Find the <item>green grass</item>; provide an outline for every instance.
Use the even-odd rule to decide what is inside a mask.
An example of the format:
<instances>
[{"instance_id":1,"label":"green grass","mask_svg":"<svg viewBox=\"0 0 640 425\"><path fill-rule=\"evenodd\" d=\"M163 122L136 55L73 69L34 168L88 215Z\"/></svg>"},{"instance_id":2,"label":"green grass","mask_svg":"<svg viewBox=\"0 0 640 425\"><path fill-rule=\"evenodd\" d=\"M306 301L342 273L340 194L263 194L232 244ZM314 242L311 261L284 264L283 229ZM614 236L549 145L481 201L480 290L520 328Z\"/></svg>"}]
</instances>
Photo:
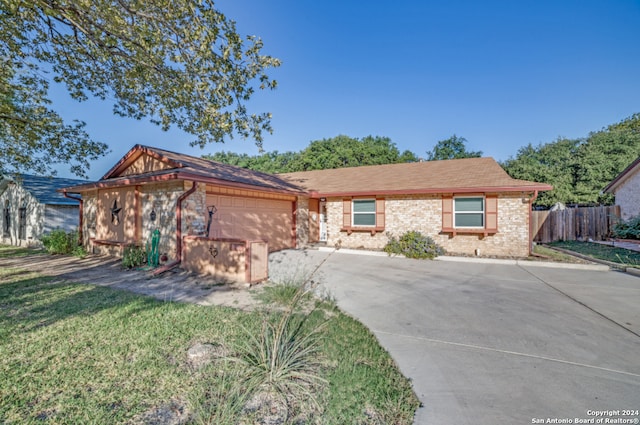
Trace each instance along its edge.
<instances>
[{"instance_id":1,"label":"green grass","mask_svg":"<svg viewBox=\"0 0 640 425\"><path fill-rule=\"evenodd\" d=\"M190 415L190 423L255 423L256 419L243 408L252 391L240 362L233 360L239 353L237 348L248 341L248 334L259 335L266 319L276 321L284 313L277 311L246 312L230 308L200 306L160 301L131 293L98 286L76 283L55 283L49 279L18 269L3 269L0 279L0 423L15 424L47 422L52 424L73 423L125 423L137 420L160 406L178 406ZM329 320L316 342L317 348L311 352L318 377L328 384L312 388L320 408L309 408L304 398L290 400L290 413L286 423L305 418L304 423L340 424L345 423L384 423L411 424L418 402L407 379L402 376L388 353L380 347L375 338L362 324L339 312L328 303L323 303L328 312L320 308L308 313L300 323L310 332ZM187 361L187 351L197 341L227 348L228 355L201 369L194 370Z\"/></svg>"},{"instance_id":2,"label":"green grass","mask_svg":"<svg viewBox=\"0 0 640 425\"><path fill-rule=\"evenodd\" d=\"M536 244L534 247L534 253L546 259L557 262L572 263L585 263L588 262L577 257L555 250L543 245Z\"/></svg>"},{"instance_id":3,"label":"green grass","mask_svg":"<svg viewBox=\"0 0 640 425\"><path fill-rule=\"evenodd\" d=\"M568 250L594 258L620 264L622 266L640 267L640 252L638 252L606 245L588 242L570 241L560 241L549 244L550 247L556 247Z\"/></svg>"},{"instance_id":4,"label":"green grass","mask_svg":"<svg viewBox=\"0 0 640 425\"><path fill-rule=\"evenodd\" d=\"M17 257L21 257L25 256L45 253L45 251L41 249L30 248L13 246L9 245L0 245L0 258Z\"/></svg>"}]
</instances>

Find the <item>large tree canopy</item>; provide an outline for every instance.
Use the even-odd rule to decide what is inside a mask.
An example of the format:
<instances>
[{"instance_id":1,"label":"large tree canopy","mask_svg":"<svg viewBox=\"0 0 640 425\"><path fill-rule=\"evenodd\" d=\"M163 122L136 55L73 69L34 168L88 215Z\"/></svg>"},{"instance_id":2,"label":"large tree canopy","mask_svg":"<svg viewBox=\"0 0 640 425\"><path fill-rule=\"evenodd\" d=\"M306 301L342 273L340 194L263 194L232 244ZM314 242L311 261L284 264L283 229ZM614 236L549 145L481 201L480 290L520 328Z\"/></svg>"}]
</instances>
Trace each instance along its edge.
<instances>
[{"instance_id":1,"label":"large tree canopy","mask_svg":"<svg viewBox=\"0 0 640 425\"><path fill-rule=\"evenodd\" d=\"M319 140L311 142L306 148L299 152L272 152L254 156L229 152L219 152L203 157L216 161L264 172L277 173L292 172L369 165L375 165L415 161L417 157L408 150L401 153L393 142L388 137L370 136L359 139L342 135L332 138Z\"/></svg>"},{"instance_id":2,"label":"large tree canopy","mask_svg":"<svg viewBox=\"0 0 640 425\"><path fill-rule=\"evenodd\" d=\"M512 177L522 179L548 183L554 186L554 190L541 193L535 204L548 207L558 202L569 204L609 204L614 201L610 195L601 193L602 189L625 168L640 155L640 114L636 114L619 123L609 126L601 131L593 132L583 139L562 139L535 147L529 145L520 149L515 157L510 158L501 165Z\"/></svg>"},{"instance_id":3,"label":"large tree canopy","mask_svg":"<svg viewBox=\"0 0 640 425\"><path fill-rule=\"evenodd\" d=\"M457 137L455 134L451 137L444 140L438 141L431 151L427 151L427 160L431 161L436 160L444 160L482 157L482 151L467 151L466 146L467 139L461 137Z\"/></svg>"},{"instance_id":4,"label":"large tree canopy","mask_svg":"<svg viewBox=\"0 0 640 425\"><path fill-rule=\"evenodd\" d=\"M2 62L0 75L0 170L51 172L53 163L69 163L76 174L82 175L89 161L98 158L108 147L92 140L84 130L84 122L66 124L50 106L48 95L50 78L65 85L73 98L80 101L92 96L113 101L115 114L138 119L146 118L166 129L175 126L194 136L192 144L201 146L237 135L254 138L260 147L264 131L270 132L270 113L250 114L245 105L256 89L275 88L276 84L266 73L267 68L279 66L280 60L261 54L262 41L254 36L243 37L237 33L235 23L216 10L212 0L0 0L0 55Z\"/></svg>"}]
</instances>

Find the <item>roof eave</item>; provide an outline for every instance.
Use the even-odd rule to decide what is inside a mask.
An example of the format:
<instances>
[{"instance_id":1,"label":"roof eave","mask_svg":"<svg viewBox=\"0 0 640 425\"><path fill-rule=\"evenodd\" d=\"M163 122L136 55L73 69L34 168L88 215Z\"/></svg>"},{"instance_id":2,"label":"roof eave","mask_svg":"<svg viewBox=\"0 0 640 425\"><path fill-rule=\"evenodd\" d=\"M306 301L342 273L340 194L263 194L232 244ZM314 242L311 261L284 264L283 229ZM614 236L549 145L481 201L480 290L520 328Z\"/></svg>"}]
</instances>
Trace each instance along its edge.
<instances>
[{"instance_id":1,"label":"roof eave","mask_svg":"<svg viewBox=\"0 0 640 425\"><path fill-rule=\"evenodd\" d=\"M130 178L114 180L105 179L95 182L58 189L57 192L64 193L80 193L97 189L118 187L127 186L135 184L151 183L162 182L170 180L174 180L178 178L178 173L174 172L168 174L154 175L138 177L133 176Z\"/></svg>"},{"instance_id":2,"label":"roof eave","mask_svg":"<svg viewBox=\"0 0 640 425\"><path fill-rule=\"evenodd\" d=\"M140 144L137 144L132 148L100 179L104 180L115 177L120 172L121 172L133 163L137 158L143 154L146 154L161 162L168 164L174 168L179 168L184 166L184 165L168 158L148 147Z\"/></svg>"},{"instance_id":3,"label":"roof eave","mask_svg":"<svg viewBox=\"0 0 640 425\"><path fill-rule=\"evenodd\" d=\"M196 173L184 172L179 171L178 174L179 178L186 180L212 184L242 189L255 190L298 196L309 196L309 192L291 189L280 189L268 186L254 185L244 183L234 182L226 180L203 176Z\"/></svg>"},{"instance_id":4,"label":"roof eave","mask_svg":"<svg viewBox=\"0 0 640 425\"><path fill-rule=\"evenodd\" d=\"M455 193L491 193L514 192L528 192L553 190L553 187L549 185L537 185L535 186L496 186L474 187L448 187L440 188L418 189L382 190L377 190L373 189L364 191L338 191L334 192L310 191L311 197L316 198L336 197L345 196L360 196L403 195L428 194Z\"/></svg>"},{"instance_id":5,"label":"roof eave","mask_svg":"<svg viewBox=\"0 0 640 425\"><path fill-rule=\"evenodd\" d=\"M618 186L625 181L628 176L634 172L635 172L636 168L640 169L640 157L639 157L633 162L612 180L602 191L604 193L613 193Z\"/></svg>"},{"instance_id":6,"label":"roof eave","mask_svg":"<svg viewBox=\"0 0 640 425\"><path fill-rule=\"evenodd\" d=\"M277 193L295 196L309 196L308 192L295 190L281 189L264 186L233 182L221 179L203 176L196 173L175 170L169 174L151 175L139 177L133 176L127 179L109 180L108 179L82 185L58 189L58 192L65 193L79 193L99 189L128 186L138 184L144 184L162 182L173 180L178 180L195 181L201 183L206 183L241 189L265 191L272 193Z\"/></svg>"}]
</instances>

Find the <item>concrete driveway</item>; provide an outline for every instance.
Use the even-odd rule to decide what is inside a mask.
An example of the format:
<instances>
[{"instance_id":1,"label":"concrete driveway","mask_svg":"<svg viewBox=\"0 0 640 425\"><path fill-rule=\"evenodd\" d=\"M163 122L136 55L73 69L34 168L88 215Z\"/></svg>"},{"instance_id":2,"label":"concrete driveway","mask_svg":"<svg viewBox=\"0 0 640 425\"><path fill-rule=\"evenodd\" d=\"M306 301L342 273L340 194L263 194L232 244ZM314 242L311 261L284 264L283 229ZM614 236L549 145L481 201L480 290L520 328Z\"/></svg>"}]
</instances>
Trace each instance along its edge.
<instances>
[{"instance_id":1,"label":"concrete driveway","mask_svg":"<svg viewBox=\"0 0 640 425\"><path fill-rule=\"evenodd\" d=\"M284 251L271 257L271 276L312 273L335 298L342 309L360 320L371 329L397 362L403 373L413 381L414 389L424 406L416 414L416 424L492 424L579 423L576 418L594 421L582 423L638 423L638 413L623 417L625 409L640 410L640 278L617 272L458 262L428 261L310 251ZM618 411L598 418L593 411ZM633 422L604 422L618 418L629 419Z\"/></svg>"}]
</instances>

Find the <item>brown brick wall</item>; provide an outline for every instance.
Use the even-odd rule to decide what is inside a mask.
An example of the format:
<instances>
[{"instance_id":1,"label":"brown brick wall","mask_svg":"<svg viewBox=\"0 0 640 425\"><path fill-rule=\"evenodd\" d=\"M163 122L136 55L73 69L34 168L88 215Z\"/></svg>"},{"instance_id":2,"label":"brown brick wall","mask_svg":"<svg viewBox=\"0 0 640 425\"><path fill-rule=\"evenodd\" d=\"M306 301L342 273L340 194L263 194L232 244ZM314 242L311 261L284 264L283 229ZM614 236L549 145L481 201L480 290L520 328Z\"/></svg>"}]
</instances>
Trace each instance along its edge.
<instances>
[{"instance_id":1,"label":"brown brick wall","mask_svg":"<svg viewBox=\"0 0 640 425\"><path fill-rule=\"evenodd\" d=\"M328 245L349 248L382 249L388 240L388 234L399 236L408 230L416 230L431 237L451 254L474 255L477 248L482 256L525 257L529 252L529 204L518 194L505 193L498 196L498 233L491 235L461 234L453 235L441 233L442 221L442 199L436 195L390 196L385 198L385 231L373 235L369 232L354 232L350 234L341 230L343 210L342 203L343 198L327 198L328 230Z\"/></svg>"}]
</instances>

